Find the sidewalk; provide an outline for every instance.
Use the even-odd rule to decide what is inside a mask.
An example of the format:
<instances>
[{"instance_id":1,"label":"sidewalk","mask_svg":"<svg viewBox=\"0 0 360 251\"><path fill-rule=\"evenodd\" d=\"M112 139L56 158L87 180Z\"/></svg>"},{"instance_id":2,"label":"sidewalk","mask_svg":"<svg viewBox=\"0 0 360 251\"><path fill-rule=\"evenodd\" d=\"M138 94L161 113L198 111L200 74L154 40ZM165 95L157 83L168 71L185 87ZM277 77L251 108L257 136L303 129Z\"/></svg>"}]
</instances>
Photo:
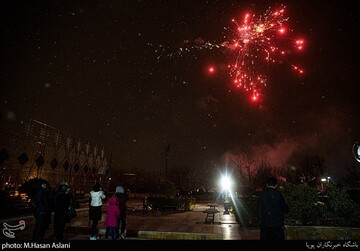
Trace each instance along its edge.
<instances>
[{"instance_id":1,"label":"sidewalk","mask_svg":"<svg viewBox=\"0 0 360 251\"><path fill-rule=\"evenodd\" d=\"M204 211L209 208L207 203L197 203L194 211L155 211L151 210L145 215L142 210L141 202L133 201L129 201L129 207L127 215L127 239L146 239L189 240L259 240L259 229L255 228L241 228L237 222L233 214L224 214L224 208L219 204L217 208L219 212L214 215L214 223L205 222L206 214ZM79 212L76 221L68 224L66 232L68 240L82 240L89 239L88 228L88 217L86 208ZM103 239L105 231L103 227L105 216L103 213L103 220L99 223L100 231L99 230L100 239Z\"/></svg>"},{"instance_id":2,"label":"sidewalk","mask_svg":"<svg viewBox=\"0 0 360 251\"><path fill-rule=\"evenodd\" d=\"M210 208L207 202L197 203L193 211L163 211L149 210L148 214L144 214L142 208L142 201L133 199L128 201L127 222L127 239L146 240L151 239L174 240L259 240L259 228L243 228L237 223L233 214L224 214L224 209L223 205L218 205L217 209L219 212L214 214L214 223L205 223L206 215L205 210ZM72 240L89 240L89 227L88 208L84 204L84 208L77 209L78 216L71 222L67 224L65 232L65 239ZM21 220L27 224L24 230L16 230L14 240L31 240L32 232L34 224L34 219L32 215L24 215L20 216L1 220L0 224L6 223L12 225L17 225ZM99 222L99 231L100 239L103 239L105 231L104 227L105 213L103 213L103 217L101 222ZM44 237L48 240L52 240L53 230L51 223ZM9 240L9 238L1 234L0 240Z\"/></svg>"}]
</instances>

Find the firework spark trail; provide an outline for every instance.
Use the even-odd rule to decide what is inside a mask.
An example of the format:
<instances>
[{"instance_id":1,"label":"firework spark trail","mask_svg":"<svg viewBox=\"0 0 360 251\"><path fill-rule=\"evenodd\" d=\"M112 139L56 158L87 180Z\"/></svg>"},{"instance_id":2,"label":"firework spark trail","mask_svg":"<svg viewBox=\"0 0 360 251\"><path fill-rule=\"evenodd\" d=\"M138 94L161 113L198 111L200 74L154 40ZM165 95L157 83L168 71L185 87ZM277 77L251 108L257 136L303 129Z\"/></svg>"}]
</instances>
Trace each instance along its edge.
<instances>
[{"instance_id":1,"label":"firework spark trail","mask_svg":"<svg viewBox=\"0 0 360 251\"><path fill-rule=\"evenodd\" d=\"M189 53L195 50L199 50L210 49L208 50L214 49L218 49L222 47L222 46L215 43L206 42L200 38L198 38L193 41L187 40L183 41L184 46L177 49L177 51L166 54L166 57L172 58L177 57L182 57L185 53ZM157 50L156 48L155 53L160 54L157 58L158 62L163 56L163 52L164 54L169 48L163 45L159 45ZM153 46L150 44L149 44L149 45Z\"/></svg>"},{"instance_id":2,"label":"firework spark trail","mask_svg":"<svg viewBox=\"0 0 360 251\"><path fill-rule=\"evenodd\" d=\"M285 24L289 18L284 16L285 6L279 8L274 10L269 8L264 15L257 18L253 15L247 13L240 24L234 18L232 21L236 26L236 30L232 32L233 35L229 42L224 42L223 45L235 53L235 59L233 63L228 65L233 80L236 87L242 88L247 91L251 91L253 100L255 100L260 96L262 88L266 86L267 79L263 69L270 63L274 63L280 60L285 61L291 65L298 73L303 73L303 70L296 66L285 60L286 52L280 46L279 39L287 39L284 35L286 32ZM295 43L296 48L301 50L303 47L303 40L296 40Z\"/></svg>"},{"instance_id":3,"label":"firework spark trail","mask_svg":"<svg viewBox=\"0 0 360 251\"><path fill-rule=\"evenodd\" d=\"M287 30L286 24L289 18L284 16L285 6L281 6L278 8L268 8L266 12L258 17L253 14L247 13L241 22L237 22L234 18L231 22L235 24L235 29L223 27L230 34L224 37L228 40L220 43L205 42L201 37L193 41L185 40L184 45L175 52L166 55L169 57L181 56L185 53L189 53L195 49L199 50L206 49L223 49L231 53L231 61L228 65L229 72L235 87L240 88L251 93L252 100L255 101L262 95L263 89L267 83L266 73L270 63L285 62L291 66L297 73L302 74L304 70L286 60L286 56L291 49L284 49L284 41L289 42L294 42L293 47L299 50L303 50L304 44L303 39L293 40L285 36ZM211 67L208 72L213 72L215 68ZM165 52L165 46L159 48Z\"/></svg>"}]
</instances>

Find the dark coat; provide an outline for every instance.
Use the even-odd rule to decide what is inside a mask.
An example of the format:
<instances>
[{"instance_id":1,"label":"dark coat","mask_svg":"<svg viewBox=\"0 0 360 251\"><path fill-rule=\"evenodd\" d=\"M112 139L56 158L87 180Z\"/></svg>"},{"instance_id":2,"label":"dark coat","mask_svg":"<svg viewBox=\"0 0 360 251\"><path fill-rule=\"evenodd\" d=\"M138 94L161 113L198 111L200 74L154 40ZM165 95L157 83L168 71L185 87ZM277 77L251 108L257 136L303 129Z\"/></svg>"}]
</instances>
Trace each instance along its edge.
<instances>
[{"instance_id":1,"label":"dark coat","mask_svg":"<svg viewBox=\"0 0 360 251\"><path fill-rule=\"evenodd\" d=\"M63 217L67 215L69 206L71 205L72 201L72 193L68 192L65 190L61 190L60 188L57 193L55 195L55 215L61 217Z\"/></svg>"},{"instance_id":2,"label":"dark coat","mask_svg":"<svg viewBox=\"0 0 360 251\"><path fill-rule=\"evenodd\" d=\"M34 198L35 207L34 212L34 216L37 217L41 215L46 215L50 214L50 193L48 190L48 189L41 187L41 184L39 184L36 188L36 192Z\"/></svg>"},{"instance_id":3,"label":"dark coat","mask_svg":"<svg viewBox=\"0 0 360 251\"><path fill-rule=\"evenodd\" d=\"M275 227L280 227L284 225L284 214L287 214L289 212L289 208L283 196L280 192L273 188L268 187L260 194L258 199L259 219L260 226Z\"/></svg>"},{"instance_id":4,"label":"dark coat","mask_svg":"<svg viewBox=\"0 0 360 251\"><path fill-rule=\"evenodd\" d=\"M126 192L122 193L115 193L115 195L118 201L118 205L120 210L120 220L125 220L126 218L127 206L127 202L129 199L129 198Z\"/></svg>"}]
</instances>

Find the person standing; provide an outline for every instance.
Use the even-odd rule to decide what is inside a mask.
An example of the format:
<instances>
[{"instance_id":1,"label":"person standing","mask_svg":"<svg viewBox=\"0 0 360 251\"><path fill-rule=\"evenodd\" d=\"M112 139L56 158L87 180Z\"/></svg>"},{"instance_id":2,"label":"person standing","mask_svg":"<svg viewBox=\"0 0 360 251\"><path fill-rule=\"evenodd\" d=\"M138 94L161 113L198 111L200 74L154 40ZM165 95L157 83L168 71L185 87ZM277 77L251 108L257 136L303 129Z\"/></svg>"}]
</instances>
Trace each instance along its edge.
<instances>
[{"instance_id":1,"label":"person standing","mask_svg":"<svg viewBox=\"0 0 360 251\"><path fill-rule=\"evenodd\" d=\"M125 238L126 233L127 217L127 206L128 196L125 190L122 186L117 186L116 189L115 195L118 201L118 205L120 210L120 215L116 233L116 238L126 239Z\"/></svg>"},{"instance_id":2,"label":"person standing","mask_svg":"<svg viewBox=\"0 0 360 251\"><path fill-rule=\"evenodd\" d=\"M46 229L47 229L50 223L51 212L50 209L50 193L49 188L46 182L38 182L35 187L35 195L34 199L35 207L34 211L35 223L32 238L33 241L40 241L44 239Z\"/></svg>"},{"instance_id":3,"label":"person standing","mask_svg":"<svg viewBox=\"0 0 360 251\"><path fill-rule=\"evenodd\" d=\"M108 238L109 232L111 235L112 240L116 240L116 228L118 224L119 220L120 212L119 206L117 204L117 199L115 196L111 196L109 200L108 205L106 209L106 213L105 228L106 228L105 235L105 240L109 239Z\"/></svg>"},{"instance_id":4,"label":"person standing","mask_svg":"<svg viewBox=\"0 0 360 251\"><path fill-rule=\"evenodd\" d=\"M262 192L260 194L258 198L259 219L260 227L260 240L285 240L284 223L284 214L287 214L289 212L289 208L282 194L276 189L277 184L277 180L274 176L267 179L266 186L268 187Z\"/></svg>"},{"instance_id":5,"label":"person standing","mask_svg":"<svg viewBox=\"0 0 360 251\"><path fill-rule=\"evenodd\" d=\"M143 214L148 214L148 206L147 197L146 195L143 199Z\"/></svg>"},{"instance_id":6,"label":"person standing","mask_svg":"<svg viewBox=\"0 0 360 251\"><path fill-rule=\"evenodd\" d=\"M102 200L106 198L105 194L103 192L99 183L96 183L93 187L91 193L90 191L89 214L89 219L91 223L90 232L91 235L90 240L97 240L97 236L98 230L97 228L98 224L102 217Z\"/></svg>"},{"instance_id":7,"label":"person standing","mask_svg":"<svg viewBox=\"0 0 360 251\"><path fill-rule=\"evenodd\" d=\"M63 240L63 237L65 229L66 223L70 220L68 217L68 211L70 206L72 206L73 200L73 196L71 191L68 185L65 181L61 181L58 185L58 188L55 195L54 202L55 211L54 214L54 240Z\"/></svg>"}]
</instances>

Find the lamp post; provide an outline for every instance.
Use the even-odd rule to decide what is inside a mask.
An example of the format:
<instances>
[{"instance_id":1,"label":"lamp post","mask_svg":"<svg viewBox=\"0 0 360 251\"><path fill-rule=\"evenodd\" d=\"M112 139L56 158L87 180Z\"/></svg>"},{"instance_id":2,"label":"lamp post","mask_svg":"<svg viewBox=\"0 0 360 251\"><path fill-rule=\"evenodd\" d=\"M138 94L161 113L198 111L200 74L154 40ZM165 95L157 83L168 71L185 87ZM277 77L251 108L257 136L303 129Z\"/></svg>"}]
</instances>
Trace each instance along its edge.
<instances>
[{"instance_id":1,"label":"lamp post","mask_svg":"<svg viewBox=\"0 0 360 251\"><path fill-rule=\"evenodd\" d=\"M326 182L326 178L321 178L321 192L325 191L324 190L324 182Z\"/></svg>"},{"instance_id":2,"label":"lamp post","mask_svg":"<svg viewBox=\"0 0 360 251\"><path fill-rule=\"evenodd\" d=\"M330 183L330 181L331 177L329 176L325 178L321 178L321 192L325 191L324 190L324 183Z\"/></svg>"},{"instance_id":3,"label":"lamp post","mask_svg":"<svg viewBox=\"0 0 360 251\"><path fill-rule=\"evenodd\" d=\"M229 200L231 185L232 185L232 181L231 181L230 177L226 176L223 176L220 181L221 183L222 190L224 194L224 213L222 214L229 214L230 200Z\"/></svg>"}]
</instances>

